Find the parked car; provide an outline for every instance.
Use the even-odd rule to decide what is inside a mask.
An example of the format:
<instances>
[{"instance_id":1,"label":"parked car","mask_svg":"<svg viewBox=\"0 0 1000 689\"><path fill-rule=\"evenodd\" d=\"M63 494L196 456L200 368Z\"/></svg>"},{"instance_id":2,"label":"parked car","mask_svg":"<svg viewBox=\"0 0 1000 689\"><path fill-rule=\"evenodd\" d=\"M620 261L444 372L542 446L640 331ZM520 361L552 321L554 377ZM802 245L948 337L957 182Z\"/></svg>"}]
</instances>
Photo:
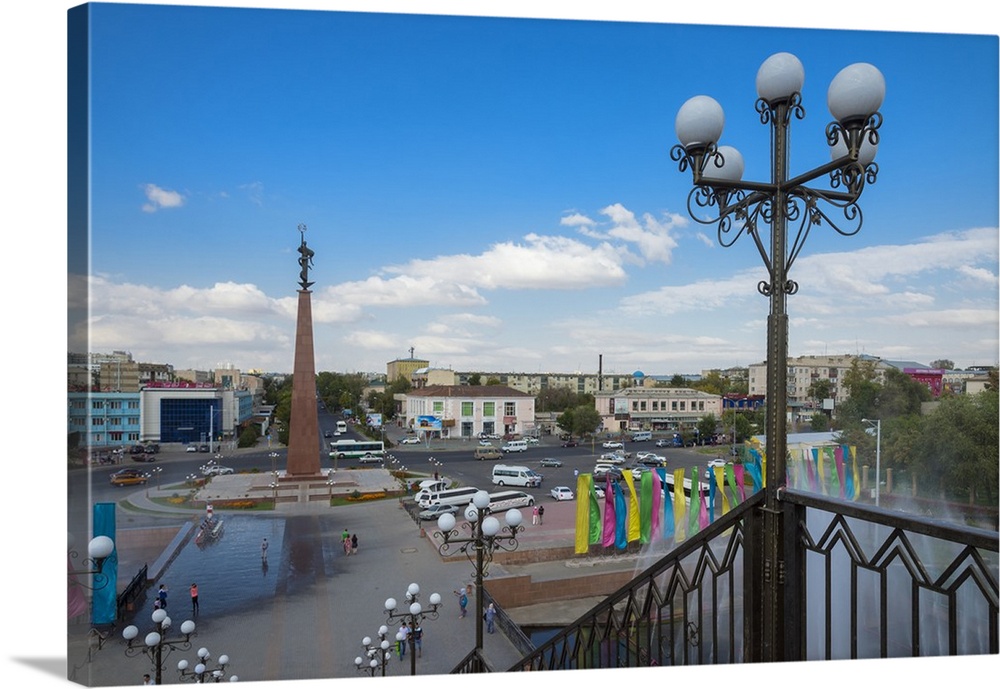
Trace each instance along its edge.
<instances>
[{"instance_id":1,"label":"parked car","mask_svg":"<svg viewBox=\"0 0 1000 689\"><path fill-rule=\"evenodd\" d=\"M328 438L332 437L332 432L328 430L324 432L324 438Z\"/></svg>"},{"instance_id":2,"label":"parked car","mask_svg":"<svg viewBox=\"0 0 1000 689\"><path fill-rule=\"evenodd\" d=\"M628 456L624 453L619 451L614 452L605 453L600 456L601 462L608 462L614 464L624 464Z\"/></svg>"},{"instance_id":3,"label":"parked car","mask_svg":"<svg viewBox=\"0 0 1000 689\"><path fill-rule=\"evenodd\" d=\"M528 436L523 439L529 444L536 445L534 444L539 444L539 439L535 437Z\"/></svg>"},{"instance_id":4,"label":"parked car","mask_svg":"<svg viewBox=\"0 0 1000 689\"><path fill-rule=\"evenodd\" d=\"M724 467L733 464L721 458L716 458L709 461L706 468L705 473L705 478L707 479L711 477L715 467Z\"/></svg>"},{"instance_id":5,"label":"parked car","mask_svg":"<svg viewBox=\"0 0 1000 689\"><path fill-rule=\"evenodd\" d=\"M400 442L400 444L420 444L420 439L415 436L410 436L403 438Z\"/></svg>"},{"instance_id":6,"label":"parked car","mask_svg":"<svg viewBox=\"0 0 1000 689\"><path fill-rule=\"evenodd\" d=\"M140 485L145 484L148 480L148 475L137 469L122 469L110 475L110 483L117 486Z\"/></svg>"},{"instance_id":7,"label":"parked car","mask_svg":"<svg viewBox=\"0 0 1000 689\"><path fill-rule=\"evenodd\" d=\"M206 444L202 444L198 446L198 451L204 453L210 452L210 446Z\"/></svg>"},{"instance_id":8,"label":"parked car","mask_svg":"<svg viewBox=\"0 0 1000 689\"><path fill-rule=\"evenodd\" d=\"M493 447L492 443L488 440L486 439L483 439L479 440L479 446L482 447Z\"/></svg>"},{"instance_id":9,"label":"parked car","mask_svg":"<svg viewBox=\"0 0 1000 689\"><path fill-rule=\"evenodd\" d=\"M545 467L559 467L563 466L563 462L557 458L545 457L540 462L540 466Z\"/></svg>"},{"instance_id":10,"label":"parked car","mask_svg":"<svg viewBox=\"0 0 1000 689\"><path fill-rule=\"evenodd\" d=\"M423 521L437 520L441 516L444 514L457 514L459 509L455 505L441 504L436 504L418 512L418 518Z\"/></svg>"},{"instance_id":11,"label":"parked car","mask_svg":"<svg viewBox=\"0 0 1000 689\"><path fill-rule=\"evenodd\" d=\"M572 440L567 440L563 442L562 442L561 446L565 448L577 447L580 444L576 441Z\"/></svg>"},{"instance_id":12,"label":"parked car","mask_svg":"<svg viewBox=\"0 0 1000 689\"><path fill-rule=\"evenodd\" d=\"M131 457L132 461L137 462L151 462L155 461L154 455L150 454L143 453L141 454L132 454Z\"/></svg>"},{"instance_id":13,"label":"parked car","mask_svg":"<svg viewBox=\"0 0 1000 689\"><path fill-rule=\"evenodd\" d=\"M595 494L598 499L605 499L605 491L603 487L595 485L593 489Z\"/></svg>"},{"instance_id":14,"label":"parked car","mask_svg":"<svg viewBox=\"0 0 1000 689\"><path fill-rule=\"evenodd\" d=\"M617 441L605 441L602 446L605 449L620 449L624 448L624 443Z\"/></svg>"},{"instance_id":15,"label":"parked car","mask_svg":"<svg viewBox=\"0 0 1000 689\"><path fill-rule=\"evenodd\" d=\"M203 476L214 476L231 474L235 473L233 468L215 464L209 464L201 468L201 472Z\"/></svg>"},{"instance_id":16,"label":"parked car","mask_svg":"<svg viewBox=\"0 0 1000 689\"><path fill-rule=\"evenodd\" d=\"M574 498L573 494L570 488L565 486L558 486L551 489L550 494L556 501L571 500Z\"/></svg>"},{"instance_id":17,"label":"parked car","mask_svg":"<svg viewBox=\"0 0 1000 689\"><path fill-rule=\"evenodd\" d=\"M160 446L157 444L149 444L144 447L145 453L150 454L160 453Z\"/></svg>"},{"instance_id":18,"label":"parked car","mask_svg":"<svg viewBox=\"0 0 1000 689\"><path fill-rule=\"evenodd\" d=\"M196 445L188 445L185 450L185 452L190 453L194 453L198 451L198 449Z\"/></svg>"},{"instance_id":19,"label":"parked car","mask_svg":"<svg viewBox=\"0 0 1000 689\"><path fill-rule=\"evenodd\" d=\"M672 441L662 438L655 441L655 447L669 447L673 445Z\"/></svg>"}]
</instances>

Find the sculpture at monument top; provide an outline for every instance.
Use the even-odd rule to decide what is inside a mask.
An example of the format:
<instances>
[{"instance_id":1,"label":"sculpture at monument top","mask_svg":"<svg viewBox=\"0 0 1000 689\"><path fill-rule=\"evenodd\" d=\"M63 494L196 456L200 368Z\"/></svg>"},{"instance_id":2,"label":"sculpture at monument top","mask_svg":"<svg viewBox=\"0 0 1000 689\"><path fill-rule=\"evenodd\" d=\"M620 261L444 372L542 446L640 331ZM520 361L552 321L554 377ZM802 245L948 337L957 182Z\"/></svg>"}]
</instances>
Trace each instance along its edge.
<instances>
[{"instance_id":1,"label":"sculpture at monument top","mask_svg":"<svg viewBox=\"0 0 1000 689\"><path fill-rule=\"evenodd\" d=\"M301 244L298 249L300 256L298 261L301 267L300 276L300 284L303 290L307 290L314 283L309 281L308 271L309 267L313 265L313 261L314 251L307 247L304 237L304 233L307 228L304 224L300 224L298 228L302 236Z\"/></svg>"}]
</instances>

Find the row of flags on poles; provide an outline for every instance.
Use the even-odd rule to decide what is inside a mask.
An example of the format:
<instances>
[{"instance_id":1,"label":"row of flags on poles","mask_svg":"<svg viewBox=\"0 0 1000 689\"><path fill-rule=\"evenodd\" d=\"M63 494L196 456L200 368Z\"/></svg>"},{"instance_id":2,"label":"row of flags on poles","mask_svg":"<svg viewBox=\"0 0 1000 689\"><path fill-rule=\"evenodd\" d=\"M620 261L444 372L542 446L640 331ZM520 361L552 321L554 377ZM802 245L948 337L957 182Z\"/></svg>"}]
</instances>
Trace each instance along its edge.
<instances>
[{"instance_id":1,"label":"row of flags on poles","mask_svg":"<svg viewBox=\"0 0 1000 689\"><path fill-rule=\"evenodd\" d=\"M621 482L605 478L603 488L603 498L599 499L592 473L582 473L577 476L576 497L575 553L587 553L592 545L623 550L634 541L644 545L662 539L678 543L698 532L764 487L766 456L758 444L752 443L743 448L741 462L709 467L706 476L702 477L705 468L677 469L670 471L663 467L641 472L638 481L629 470L624 471ZM787 468L787 486L855 501L861 494L855 447L842 446L798 447L789 452Z\"/></svg>"}]
</instances>

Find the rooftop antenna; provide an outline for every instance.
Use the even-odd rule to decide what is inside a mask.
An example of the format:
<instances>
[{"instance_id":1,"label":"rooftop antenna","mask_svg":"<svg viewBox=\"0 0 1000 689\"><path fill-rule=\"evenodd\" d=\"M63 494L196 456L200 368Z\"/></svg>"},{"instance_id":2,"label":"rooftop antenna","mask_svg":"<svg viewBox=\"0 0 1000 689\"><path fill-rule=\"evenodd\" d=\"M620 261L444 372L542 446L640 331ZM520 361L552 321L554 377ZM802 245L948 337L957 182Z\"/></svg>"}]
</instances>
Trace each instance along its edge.
<instances>
[{"instance_id":1,"label":"rooftop antenna","mask_svg":"<svg viewBox=\"0 0 1000 689\"><path fill-rule=\"evenodd\" d=\"M411 346L409 350L411 360L412 359L414 358L414 347Z\"/></svg>"}]
</instances>

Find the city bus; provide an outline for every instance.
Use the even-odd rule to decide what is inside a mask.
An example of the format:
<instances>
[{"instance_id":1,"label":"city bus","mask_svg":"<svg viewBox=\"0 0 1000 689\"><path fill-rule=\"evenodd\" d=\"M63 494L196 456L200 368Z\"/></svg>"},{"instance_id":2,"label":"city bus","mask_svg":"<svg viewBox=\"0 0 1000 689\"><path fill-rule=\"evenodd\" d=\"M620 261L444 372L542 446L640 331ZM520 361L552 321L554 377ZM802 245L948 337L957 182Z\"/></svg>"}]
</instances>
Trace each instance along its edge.
<instances>
[{"instance_id":1,"label":"city bus","mask_svg":"<svg viewBox=\"0 0 1000 689\"><path fill-rule=\"evenodd\" d=\"M330 447L330 457L340 459L358 459L361 463L383 461L384 455L384 444L380 441L344 439L331 442Z\"/></svg>"},{"instance_id":2,"label":"city bus","mask_svg":"<svg viewBox=\"0 0 1000 689\"><path fill-rule=\"evenodd\" d=\"M336 430L338 434L343 434L347 432L347 425L346 421L340 420L337 421Z\"/></svg>"}]
</instances>

